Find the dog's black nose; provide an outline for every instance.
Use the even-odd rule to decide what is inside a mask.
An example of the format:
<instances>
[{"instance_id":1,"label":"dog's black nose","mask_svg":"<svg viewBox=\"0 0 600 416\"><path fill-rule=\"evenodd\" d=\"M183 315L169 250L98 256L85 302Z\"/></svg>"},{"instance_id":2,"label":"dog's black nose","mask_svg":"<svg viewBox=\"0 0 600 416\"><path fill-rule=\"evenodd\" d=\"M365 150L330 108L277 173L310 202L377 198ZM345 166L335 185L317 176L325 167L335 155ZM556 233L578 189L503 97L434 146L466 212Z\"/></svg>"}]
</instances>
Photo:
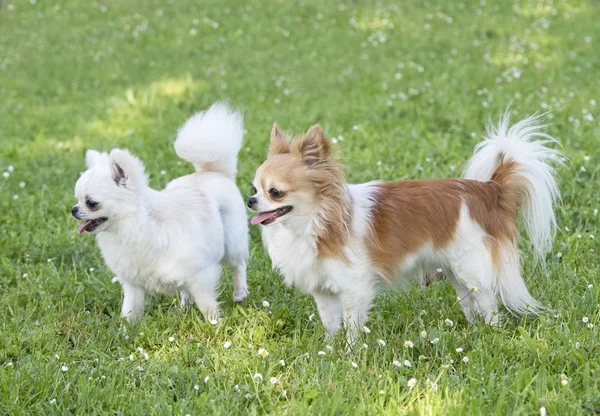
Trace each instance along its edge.
<instances>
[{"instance_id":1,"label":"dog's black nose","mask_svg":"<svg viewBox=\"0 0 600 416\"><path fill-rule=\"evenodd\" d=\"M77 217L77 215L79 211L79 207L77 206L73 206L72 209L72 214L76 219Z\"/></svg>"},{"instance_id":2,"label":"dog's black nose","mask_svg":"<svg viewBox=\"0 0 600 416\"><path fill-rule=\"evenodd\" d=\"M247 206L250 208L257 203L257 198L253 196L248 198Z\"/></svg>"}]
</instances>

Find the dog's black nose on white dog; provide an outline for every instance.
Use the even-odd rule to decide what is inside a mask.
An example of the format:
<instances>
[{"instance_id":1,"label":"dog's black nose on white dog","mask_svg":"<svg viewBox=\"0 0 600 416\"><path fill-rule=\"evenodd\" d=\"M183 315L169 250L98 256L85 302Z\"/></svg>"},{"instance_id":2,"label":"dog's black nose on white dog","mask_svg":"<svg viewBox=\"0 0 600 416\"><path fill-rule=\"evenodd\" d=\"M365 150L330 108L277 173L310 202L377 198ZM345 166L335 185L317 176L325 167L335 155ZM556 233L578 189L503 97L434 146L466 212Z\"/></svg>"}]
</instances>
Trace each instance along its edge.
<instances>
[{"instance_id":1,"label":"dog's black nose on white dog","mask_svg":"<svg viewBox=\"0 0 600 416\"><path fill-rule=\"evenodd\" d=\"M78 218L79 212L79 207L76 205L72 207L72 214L75 218L80 219Z\"/></svg>"},{"instance_id":2,"label":"dog's black nose on white dog","mask_svg":"<svg viewBox=\"0 0 600 416\"><path fill-rule=\"evenodd\" d=\"M256 204L257 200L257 198L253 196L248 198L247 206L250 208L251 208Z\"/></svg>"}]
</instances>

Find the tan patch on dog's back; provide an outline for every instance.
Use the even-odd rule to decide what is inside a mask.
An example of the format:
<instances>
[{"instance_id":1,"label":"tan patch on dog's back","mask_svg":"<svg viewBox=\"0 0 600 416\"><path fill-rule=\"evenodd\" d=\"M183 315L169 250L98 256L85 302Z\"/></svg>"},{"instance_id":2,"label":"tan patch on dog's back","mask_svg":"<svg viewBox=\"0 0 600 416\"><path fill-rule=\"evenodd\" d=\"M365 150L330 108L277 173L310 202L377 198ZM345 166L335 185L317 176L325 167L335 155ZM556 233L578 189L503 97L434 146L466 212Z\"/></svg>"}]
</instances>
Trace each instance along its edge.
<instances>
[{"instance_id":1,"label":"tan patch on dog's back","mask_svg":"<svg viewBox=\"0 0 600 416\"><path fill-rule=\"evenodd\" d=\"M495 182L483 182L461 179L443 179L439 180L414 180L383 183L376 185L378 189L372 214L372 222L367 245L372 262L383 274L386 279L391 280L397 268L408 255L431 243L434 249L444 248L454 239L460 214L461 205L465 203L468 207L471 218L477 222L491 238L490 240L493 257L495 252L493 240L513 239L516 231L516 209L507 208L499 184Z\"/></svg>"}]
</instances>

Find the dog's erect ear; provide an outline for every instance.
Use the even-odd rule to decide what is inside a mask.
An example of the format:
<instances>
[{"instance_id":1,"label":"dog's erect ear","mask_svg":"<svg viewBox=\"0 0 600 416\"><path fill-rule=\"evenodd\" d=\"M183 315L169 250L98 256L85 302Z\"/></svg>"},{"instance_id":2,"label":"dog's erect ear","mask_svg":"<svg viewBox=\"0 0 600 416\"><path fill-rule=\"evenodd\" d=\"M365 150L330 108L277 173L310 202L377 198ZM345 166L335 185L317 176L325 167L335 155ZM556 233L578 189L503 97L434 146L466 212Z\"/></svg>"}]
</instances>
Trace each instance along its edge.
<instances>
[{"instance_id":1,"label":"dog's erect ear","mask_svg":"<svg viewBox=\"0 0 600 416\"><path fill-rule=\"evenodd\" d=\"M138 158L130 154L127 150L117 149L113 149L110 154L110 161L111 171L113 179L118 186L133 190L140 189L147 185L148 180L144 170L144 166Z\"/></svg>"},{"instance_id":2,"label":"dog's erect ear","mask_svg":"<svg viewBox=\"0 0 600 416\"><path fill-rule=\"evenodd\" d=\"M90 169L96 166L103 165L109 165L109 155L105 152L100 152L93 150L88 150L86 153L86 165L88 169Z\"/></svg>"},{"instance_id":3,"label":"dog's erect ear","mask_svg":"<svg viewBox=\"0 0 600 416\"><path fill-rule=\"evenodd\" d=\"M270 145L268 153L268 156L271 156L290 152L289 137L274 123L271 133L270 141Z\"/></svg>"},{"instance_id":4,"label":"dog's erect ear","mask_svg":"<svg viewBox=\"0 0 600 416\"><path fill-rule=\"evenodd\" d=\"M331 156L332 150L331 144L326 138L320 125L313 125L303 137L295 141L293 147L292 151L300 157L306 166L312 168L320 162L326 160Z\"/></svg>"}]
</instances>

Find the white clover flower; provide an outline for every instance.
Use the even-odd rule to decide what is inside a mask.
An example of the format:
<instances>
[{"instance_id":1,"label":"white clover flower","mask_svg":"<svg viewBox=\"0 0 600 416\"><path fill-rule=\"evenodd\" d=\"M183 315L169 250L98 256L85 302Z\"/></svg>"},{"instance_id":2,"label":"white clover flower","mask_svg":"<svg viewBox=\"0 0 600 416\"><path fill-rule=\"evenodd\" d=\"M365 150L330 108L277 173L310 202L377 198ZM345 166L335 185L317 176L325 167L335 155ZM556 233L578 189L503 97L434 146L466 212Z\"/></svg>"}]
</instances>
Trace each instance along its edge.
<instances>
[{"instance_id":1,"label":"white clover flower","mask_svg":"<svg viewBox=\"0 0 600 416\"><path fill-rule=\"evenodd\" d=\"M325 348L331 352L333 351L333 347L330 345L326 345Z\"/></svg>"},{"instance_id":2,"label":"white clover flower","mask_svg":"<svg viewBox=\"0 0 600 416\"><path fill-rule=\"evenodd\" d=\"M196 384L195 386L194 384L194 389L197 390L199 390L200 386Z\"/></svg>"},{"instance_id":3,"label":"white clover flower","mask_svg":"<svg viewBox=\"0 0 600 416\"><path fill-rule=\"evenodd\" d=\"M449 326L452 327L454 326L454 322L453 321L449 319L445 319L444 323Z\"/></svg>"},{"instance_id":4,"label":"white clover flower","mask_svg":"<svg viewBox=\"0 0 600 416\"><path fill-rule=\"evenodd\" d=\"M213 319L209 321L211 323L209 324L216 325L218 324L218 320L217 319Z\"/></svg>"},{"instance_id":5,"label":"white clover flower","mask_svg":"<svg viewBox=\"0 0 600 416\"><path fill-rule=\"evenodd\" d=\"M10 175L10 173L5 171L4 173L3 171L3 175L4 179L8 179Z\"/></svg>"},{"instance_id":6,"label":"white clover flower","mask_svg":"<svg viewBox=\"0 0 600 416\"><path fill-rule=\"evenodd\" d=\"M320 351L316 354L319 356L324 356L327 354L323 351Z\"/></svg>"},{"instance_id":7,"label":"white clover flower","mask_svg":"<svg viewBox=\"0 0 600 416\"><path fill-rule=\"evenodd\" d=\"M384 347L385 345L386 347L386 343L383 339L379 339L378 342L380 345Z\"/></svg>"},{"instance_id":8,"label":"white clover flower","mask_svg":"<svg viewBox=\"0 0 600 416\"><path fill-rule=\"evenodd\" d=\"M414 388L417 383L417 379L416 378L412 378L408 380L407 385L411 390Z\"/></svg>"},{"instance_id":9,"label":"white clover flower","mask_svg":"<svg viewBox=\"0 0 600 416\"><path fill-rule=\"evenodd\" d=\"M223 344L223 348L228 349L230 348L232 344L231 341L227 341Z\"/></svg>"},{"instance_id":10,"label":"white clover flower","mask_svg":"<svg viewBox=\"0 0 600 416\"><path fill-rule=\"evenodd\" d=\"M589 329L593 329L594 328L594 324L592 323L588 323L587 326Z\"/></svg>"},{"instance_id":11,"label":"white clover flower","mask_svg":"<svg viewBox=\"0 0 600 416\"><path fill-rule=\"evenodd\" d=\"M393 360L393 365L399 368L403 366L402 365L401 362L397 360Z\"/></svg>"},{"instance_id":12,"label":"white clover flower","mask_svg":"<svg viewBox=\"0 0 600 416\"><path fill-rule=\"evenodd\" d=\"M244 399L250 400L252 397L253 396L249 393L247 393L244 397L246 398Z\"/></svg>"},{"instance_id":13,"label":"white clover flower","mask_svg":"<svg viewBox=\"0 0 600 416\"><path fill-rule=\"evenodd\" d=\"M174 342L175 338L172 336L168 338L169 343L170 342Z\"/></svg>"},{"instance_id":14,"label":"white clover flower","mask_svg":"<svg viewBox=\"0 0 600 416\"><path fill-rule=\"evenodd\" d=\"M236 384L234 387L234 390L237 392L241 391L240 390L239 385Z\"/></svg>"},{"instance_id":15,"label":"white clover flower","mask_svg":"<svg viewBox=\"0 0 600 416\"><path fill-rule=\"evenodd\" d=\"M568 376L567 378L566 374L562 373L564 374L561 374L560 378L562 379L560 380L567 380Z\"/></svg>"},{"instance_id":16,"label":"white clover flower","mask_svg":"<svg viewBox=\"0 0 600 416\"><path fill-rule=\"evenodd\" d=\"M363 326L363 332L367 333L367 334L371 333L371 331L367 326Z\"/></svg>"},{"instance_id":17,"label":"white clover flower","mask_svg":"<svg viewBox=\"0 0 600 416\"><path fill-rule=\"evenodd\" d=\"M258 373L255 373L253 377L253 380L256 382L260 382L264 379L263 378L262 374Z\"/></svg>"},{"instance_id":18,"label":"white clover flower","mask_svg":"<svg viewBox=\"0 0 600 416\"><path fill-rule=\"evenodd\" d=\"M540 411L540 416L545 416L547 415L546 408L542 406L541 408L540 406L539 413Z\"/></svg>"},{"instance_id":19,"label":"white clover flower","mask_svg":"<svg viewBox=\"0 0 600 416\"><path fill-rule=\"evenodd\" d=\"M262 306L266 308L270 307L270 303L268 301L264 300L262 303Z\"/></svg>"},{"instance_id":20,"label":"white clover flower","mask_svg":"<svg viewBox=\"0 0 600 416\"><path fill-rule=\"evenodd\" d=\"M266 358L269 354L269 352L264 348L260 348L258 351L258 355L263 358Z\"/></svg>"},{"instance_id":21,"label":"white clover flower","mask_svg":"<svg viewBox=\"0 0 600 416\"><path fill-rule=\"evenodd\" d=\"M465 363L465 364L469 362L469 358L466 356L465 355L462 359L463 363Z\"/></svg>"},{"instance_id":22,"label":"white clover flower","mask_svg":"<svg viewBox=\"0 0 600 416\"><path fill-rule=\"evenodd\" d=\"M593 287L593 285L592 284L588 284L588 289L592 289Z\"/></svg>"},{"instance_id":23,"label":"white clover flower","mask_svg":"<svg viewBox=\"0 0 600 416\"><path fill-rule=\"evenodd\" d=\"M407 348L413 348L414 346L413 342L409 340L405 340L407 341L404 341L404 347Z\"/></svg>"},{"instance_id":24,"label":"white clover flower","mask_svg":"<svg viewBox=\"0 0 600 416\"><path fill-rule=\"evenodd\" d=\"M281 366L285 366L286 365L284 360L280 360L279 362Z\"/></svg>"},{"instance_id":25,"label":"white clover flower","mask_svg":"<svg viewBox=\"0 0 600 416\"><path fill-rule=\"evenodd\" d=\"M148 360L149 359L149 355L145 352L142 353L142 354L145 360Z\"/></svg>"},{"instance_id":26,"label":"white clover flower","mask_svg":"<svg viewBox=\"0 0 600 416\"><path fill-rule=\"evenodd\" d=\"M425 339L426 337L427 339L427 331L423 330L424 331L421 331L419 335L420 337Z\"/></svg>"},{"instance_id":27,"label":"white clover flower","mask_svg":"<svg viewBox=\"0 0 600 416\"><path fill-rule=\"evenodd\" d=\"M358 368L358 364L355 362L351 362L352 367L357 368Z\"/></svg>"},{"instance_id":28,"label":"white clover flower","mask_svg":"<svg viewBox=\"0 0 600 416\"><path fill-rule=\"evenodd\" d=\"M363 345L363 349L368 349L369 348L367 344L365 342Z\"/></svg>"},{"instance_id":29,"label":"white clover flower","mask_svg":"<svg viewBox=\"0 0 600 416\"><path fill-rule=\"evenodd\" d=\"M406 360L403 362L404 366L409 367L409 368L413 366L412 365L410 361L408 360Z\"/></svg>"},{"instance_id":30,"label":"white clover flower","mask_svg":"<svg viewBox=\"0 0 600 416\"><path fill-rule=\"evenodd\" d=\"M461 353L463 352L463 348L461 347L457 348L456 347L456 351L457 353Z\"/></svg>"},{"instance_id":31,"label":"white clover flower","mask_svg":"<svg viewBox=\"0 0 600 416\"><path fill-rule=\"evenodd\" d=\"M277 384L279 381L279 379L275 377L271 377L269 381L271 385L272 384Z\"/></svg>"},{"instance_id":32,"label":"white clover flower","mask_svg":"<svg viewBox=\"0 0 600 416\"><path fill-rule=\"evenodd\" d=\"M435 338L429 342L432 344L433 345L439 343L439 338Z\"/></svg>"},{"instance_id":33,"label":"white clover flower","mask_svg":"<svg viewBox=\"0 0 600 416\"><path fill-rule=\"evenodd\" d=\"M209 381L210 377L208 376L206 376L203 381L205 383L207 383Z\"/></svg>"},{"instance_id":34,"label":"white clover flower","mask_svg":"<svg viewBox=\"0 0 600 416\"><path fill-rule=\"evenodd\" d=\"M568 384L568 380L564 379L566 380L562 380L561 382L562 386L567 386Z\"/></svg>"},{"instance_id":35,"label":"white clover flower","mask_svg":"<svg viewBox=\"0 0 600 416\"><path fill-rule=\"evenodd\" d=\"M66 372L68 371L68 367L66 365L62 365L64 366L61 366L61 370L62 372Z\"/></svg>"},{"instance_id":36,"label":"white clover flower","mask_svg":"<svg viewBox=\"0 0 600 416\"><path fill-rule=\"evenodd\" d=\"M584 323L588 323L589 322L589 318L586 316L585 315L582 319L583 324Z\"/></svg>"}]
</instances>

